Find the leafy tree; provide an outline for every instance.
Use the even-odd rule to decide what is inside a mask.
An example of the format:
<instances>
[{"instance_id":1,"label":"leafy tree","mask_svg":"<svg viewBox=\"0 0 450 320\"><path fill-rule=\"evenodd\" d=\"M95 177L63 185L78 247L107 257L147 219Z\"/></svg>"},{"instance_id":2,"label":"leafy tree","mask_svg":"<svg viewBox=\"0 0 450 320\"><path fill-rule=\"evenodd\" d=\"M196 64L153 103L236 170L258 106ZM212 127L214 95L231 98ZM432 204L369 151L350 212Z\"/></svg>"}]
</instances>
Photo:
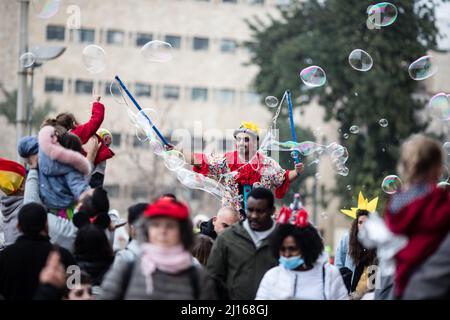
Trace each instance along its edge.
<instances>
[{"instance_id":1,"label":"leafy tree","mask_svg":"<svg viewBox=\"0 0 450 320\"><path fill-rule=\"evenodd\" d=\"M11 92L7 91L4 87L0 85L0 89L5 97L4 101L0 103L0 115L2 115L6 118L9 123L15 125L16 121L17 105L17 89ZM32 111L31 126L34 131L38 131L41 124L47 117L49 113L55 111L55 108L52 104L50 100L46 100L44 104L39 106Z\"/></svg>"},{"instance_id":2,"label":"leafy tree","mask_svg":"<svg viewBox=\"0 0 450 320\"><path fill-rule=\"evenodd\" d=\"M416 115L425 105L412 95L424 86L423 82L411 80L408 73L408 65L420 57L426 55L428 50L435 49L438 32L435 23L434 11L439 1L400 0L391 2L398 8L398 18L392 25L381 28L367 28L367 8L374 2L359 0L308 0L294 3L290 6L281 10L281 19L270 18L270 24L264 24L261 20L255 19L248 22L253 32L253 39L246 44L253 53L252 60L260 69L254 84L261 96L272 95L281 96L286 89L292 89L294 97L307 96L309 100L317 96L319 104L326 109L326 120L335 119L339 121L342 135L339 142L348 148L350 157L347 163L351 171L347 177L338 176L337 193L346 207L352 204L351 193L343 191L346 185L351 185L353 190L364 190L369 197L383 194L380 187L385 175L395 173L400 144L411 134L423 131L427 124ZM327 84L319 88L308 88L302 85L298 71L311 65L321 66L327 74ZM362 49L372 56L374 64L369 72L360 72L351 68L348 62L348 55L355 49ZM359 134L350 134L348 139L342 138L353 124L360 127ZM383 118L388 119L389 127L381 127L378 121ZM281 116L288 117L285 111Z\"/></svg>"}]
</instances>

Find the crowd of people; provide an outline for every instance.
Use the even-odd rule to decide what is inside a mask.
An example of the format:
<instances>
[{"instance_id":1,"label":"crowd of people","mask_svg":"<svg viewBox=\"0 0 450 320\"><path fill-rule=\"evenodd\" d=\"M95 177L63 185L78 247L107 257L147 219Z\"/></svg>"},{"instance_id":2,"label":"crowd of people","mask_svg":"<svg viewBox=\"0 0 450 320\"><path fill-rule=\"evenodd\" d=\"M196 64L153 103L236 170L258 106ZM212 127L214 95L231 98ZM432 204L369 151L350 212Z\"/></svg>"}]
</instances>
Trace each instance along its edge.
<instances>
[{"instance_id":1,"label":"crowd of people","mask_svg":"<svg viewBox=\"0 0 450 320\"><path fill-rule=\"evenodd\" d=\"M272 159L258 153L259 127L245 121L235 133L236 151L226 154L221 161L203 154L190 154L194 171L214 179L226 172L236 172L227 183L233 194L226 198L216 215L194 228L189 207L174 194L153 194L154 202L130 204L126 221L110 206L108 195L103 186L106 164L114 155L110 147L112 137L108 130L101 128L105 109L99 96L93 104L91 119L81 125L72 114L64 113L44 122L37 137L23 137L18 144L18 152L28 166L0 157L1 220L0 255L0 299L11 300L141 300L181 299L186 300L237 299L242 300L314 300L413 299L446 298L450 297L450 194L448 188L437 187L444 163L444 155L439 142L421 135L412 136L403 146L398 168L406 184L387 203L384 218L387 226L393 234L408 237L408 244L395 254L395 273L379 282L377 248L366 248L360 240L360 234L374 210L367 206L356 210L351 227L338 244L334 264L324 249L324 240L304 209L283 207L280 211L275 208L275 197L283 198L293 180L303 172L303 165L299 164L292 170L284 170ZM118 228L127 228L130 240L124 249L115 250L114 235Z\"/></svg>"}]
</instances>

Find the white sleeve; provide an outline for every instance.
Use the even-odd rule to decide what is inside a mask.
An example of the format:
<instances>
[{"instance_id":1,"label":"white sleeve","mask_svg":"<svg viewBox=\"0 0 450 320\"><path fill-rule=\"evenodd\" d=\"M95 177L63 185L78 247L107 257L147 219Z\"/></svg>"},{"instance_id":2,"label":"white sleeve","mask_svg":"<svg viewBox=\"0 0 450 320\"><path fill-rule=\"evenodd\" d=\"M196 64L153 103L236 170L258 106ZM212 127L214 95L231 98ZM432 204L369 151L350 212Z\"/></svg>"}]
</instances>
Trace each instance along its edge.
<instances>
[{"instance_id":1,"label":"white sleeve","mask_svg":"<svg viewBox=\"0 0 450 320\"><path fill-rule=\"evenodd\" d=\"M257 291L255 300L268 300L273 299L271 292L273 292L274 287L275 283L274 284L275 276L275 267L269 270L264 274L263 278L260 283L259 287Z\"/></svg>"},{"instance_id":2,"label":"white sleeve","mask_svg":"<svg viewBox=\"0 0 450 320\"><path fill-rule=\"evenodd\" d=\"M49 233L51 243L56 244L60 246L65 248L71 252L74 250L73 246L76 236L78 229L74 226L72 222L68 220L57 216L50 213L47 214Z\"/></svg>"},{"instance_id":3,"label":"white sleeve","mask_svg":"<svg viewBox=\"0 0 450 320\"><path fill-rule=\"evenodd\" d=\"M348 292L343 280L342 276L338 268L332 265L328 264L326 266L327 287L326 290L326 298L329 300L349 300Z\"/></svg>"}]
</instances>

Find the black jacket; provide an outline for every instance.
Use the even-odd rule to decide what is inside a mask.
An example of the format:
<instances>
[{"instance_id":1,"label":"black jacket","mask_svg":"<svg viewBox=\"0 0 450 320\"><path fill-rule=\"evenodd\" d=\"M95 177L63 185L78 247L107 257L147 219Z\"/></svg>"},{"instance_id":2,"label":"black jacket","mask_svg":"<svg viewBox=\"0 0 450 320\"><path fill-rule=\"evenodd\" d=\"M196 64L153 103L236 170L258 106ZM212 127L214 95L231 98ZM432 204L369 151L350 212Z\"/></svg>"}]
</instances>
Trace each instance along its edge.
<instances>
[{"instance_id":1,"label":"black jacket","mask_svg":"<svg viewBox=\"0 0 450 320\"><path fill-rule=\"evenodd\" d=\"M217 234L214 230L213 219L212 217L210 220L203 222L200 225L200 233L204 235L208 236L215 240L217 238Z\"/></svg>"},{"instance_id":2,"label":"black jacket","mask_svg":"<svg viewBox=\"0 0 450 320\"><path fill-rule=\"evenodd\" d=\"M77 263L81 270L87 273L91 276L92 280L92 285L97 286L101 285L104 276L109 270L114 259L112 257L108 260L100 260L92 261L85 259L81 257L75 257Z\"/></svg>"},{"instance_id":3,"label":"black jacket","mask_svg":"<svg viewBox=\"0 0 450 320\"><path fill-rule=\"evenodd\" d=\"M35 293L39 283L39 275L46 263L48 255L54 248L50 242L48 237L40 236L29 236L23 235L18 238L15 243L5 248L0 254L0 295L7 300L31 300ZM63 248L59 248L62 263L66 268L71 265L77 265L71 253Z\"/></svg>"}]
</instances>

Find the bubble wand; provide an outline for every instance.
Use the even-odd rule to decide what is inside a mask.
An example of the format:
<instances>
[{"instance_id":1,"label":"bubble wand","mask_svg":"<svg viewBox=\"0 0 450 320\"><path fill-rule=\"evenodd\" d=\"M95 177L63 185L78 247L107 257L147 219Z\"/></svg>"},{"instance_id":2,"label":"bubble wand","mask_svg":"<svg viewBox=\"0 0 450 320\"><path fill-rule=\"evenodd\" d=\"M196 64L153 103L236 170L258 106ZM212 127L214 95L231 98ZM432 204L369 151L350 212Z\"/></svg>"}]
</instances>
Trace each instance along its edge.
<instances>
[{"instance_id":1,"label":"bubble wand","mask_svg":"<svg viewBox=\"0 0 450 320\"><path fill-rule=\"evenodd\" d=\"M290 124L291 130L292 140L295 144L297 142L295 129L293 115L292 105L291 94L290 90L287 90L286 93L288 108L289 112ZM299 157L298 150L295 150L294 153L295 154L294 159L296 164L299 164L300 162Z\"/></svg>"},{"instance_id":2,"label":"bubble wand","mask_svg":"<svg viewBox=\"0 0 450 320\"><path fill-rule=\"evenodd\" d=\"M169 143L167 141L153 123L147 114L143 110L124 84L118 76L115 76L115 78L118 82L119 84L126 93L136 107L145 117L157 135L166 146L169 146Z\"/></svg>"}]
</instances>

